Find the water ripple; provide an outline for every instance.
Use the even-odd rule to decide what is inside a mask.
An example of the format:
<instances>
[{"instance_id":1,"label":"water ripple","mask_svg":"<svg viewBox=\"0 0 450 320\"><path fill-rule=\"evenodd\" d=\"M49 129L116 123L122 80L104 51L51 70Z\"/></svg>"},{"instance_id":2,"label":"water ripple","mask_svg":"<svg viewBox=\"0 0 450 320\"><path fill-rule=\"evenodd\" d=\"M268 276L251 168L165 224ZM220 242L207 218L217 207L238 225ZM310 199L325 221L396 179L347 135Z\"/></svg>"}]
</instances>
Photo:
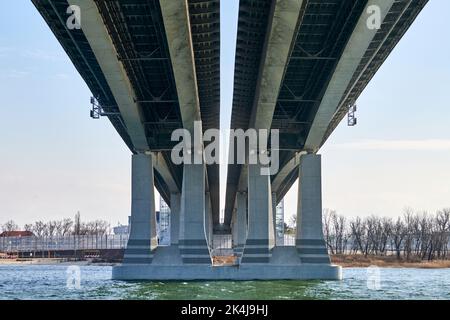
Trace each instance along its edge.
<instances>
[{"instance_id":1,"label":"water ripple","mask_svg":"<svg viewBox=\"0 0 450 320\"><path fill-rule=\"evenodd\" d=\"M238 299L392 299L450 299L450 269L408 269L388 268L380 270L380 290L369 290L367 283L367 270L362 268L352 268L344 269L344 281L250 281L162 282L127 282L111 280L111 267L99 266L81 266L81 286L79 290L66 288L67 278L66 266L46 266L30 265L28 266L0 266L0 287L2 292L0 299L225 299L229 300Z\"/></svg>"}]
</instances>

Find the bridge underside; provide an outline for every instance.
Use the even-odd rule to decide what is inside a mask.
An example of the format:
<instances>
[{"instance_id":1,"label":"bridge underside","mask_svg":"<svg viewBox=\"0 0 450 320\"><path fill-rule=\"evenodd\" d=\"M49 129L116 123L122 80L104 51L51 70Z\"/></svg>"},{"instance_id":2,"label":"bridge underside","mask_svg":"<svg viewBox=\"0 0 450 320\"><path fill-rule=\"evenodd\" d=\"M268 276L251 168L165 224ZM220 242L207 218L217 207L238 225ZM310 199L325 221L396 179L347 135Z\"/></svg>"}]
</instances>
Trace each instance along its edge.
<instances>
[{"instance_id":1,"label":"bridge underside","mask_svg":"<svg viewBox=\"0 0 450 320\"><path fill-rule=\"evenodd\" d=\"M155 185L162 197L170 205L171 193L181 190L183 173L183 166L176 165L171 161L170 152L176 142L171 141L171 133L176 129L184 127L166 32L160 2L155 0L97 1L75 0L33 0L34 4L57 38L116 130L134 155L147 150L159 154L160 162L164 162L165 172L155 170ZM220 98L219 78L220 74L220 17L218 0L204 1L190 0L188 5L193 48L196 67L196 75L203 130L211 128L219 128ZM80 29L68 29L66 22L68 16L67 9L72 3L82 7L95 3L114 50L132 88L134 102L141 118L135 123L127 122L127 115L122 107L105 69L96 53L93 43L83 30L83 22ZM215 223L219 223L219 166L212 165L207 168L208 183ZM131 125L142 126L145 143L144 147L139 143L130 129Z\"/></svg>"},{"instance_id":2,"label":"bridge underside","mask_svg":"<svg viewBox=\"0 0 450 320\"><path fill-rule=\"evenodd\" d=\"M65 50L113 125L132 152L132 201L130 235L122 265L114 268L114 279L186 280L211 279L341 279L341 268L331 265L322 230L321 157L317 153L427 2L426 0L240 0L231 129L277 129L280 133L280 170L272 176L261 174L263 166L258 164L229 165L228 170L224 224L219 225L219 166L200 163L175 165L169 156L175 143L170 139L172 131L182 127L192 132L194 121L202 120L202 130L219 128L220 100L220 0L32 0ZM294 247L277 246L275 239L276 229L275 207L298 178L297 228ZM233 233L234 265L219 268L212 265L214 229ZM166 247L158 245L154 195L155 187L171 208L171 245ZM66 23L68 5L79 5L82 11L82 29L69 29ZM374 4L380 7L382 24L379 30L367 28L367 9Z\"/></svg>"},{"instance_id":3,"label":"bridge underside","mask_svg":"<svg viewBox=\"0 0 450 320\"><path fill-rule=\"evenodd\" d=\"M300 1L301 8L285 67L282 71L283 76L275 96L273 112L267 115L271 119L269 129L278 129L280 133L279 153L280 171L271 177L273 192L278 202L284 197L298 177L299 156L304 152L316 153L321 147L348 112L349 106L354 105L361 93L411 25L428 0L391 0L387 1L365 0L333 0L324 2L318 0ZM267 100L267 93L258 93L263 85L260 80L266 69L273 68L262 63L265 56L275 56L267 43L270 36L280 28L276 23L271 27L273 14L277 9L270 0L264 1L241 0L240 5L234 87L234 93L231 128L247 129L253 127L251 116L262 106L258 104L258 95ZM228 172L224 224L230 226L236 206L237 193L247 191L246 176L247 168L241 165L228 165ZM369 6L374 4L383 7L381 28L370 32L365 24L368 17L366 11ZM360 57L349 62L350 49L366 39L367 44ZM341 92L341 94L332 96L334 103L330 106L326 104L331 92ZM326 119L321 112L326 107L330 107ZM337 75L343 75L341 78L335 79ZM364 22L365 29L360 28ZM336 83L342 87L337 89Z\"/></svg>"}]
</instances>

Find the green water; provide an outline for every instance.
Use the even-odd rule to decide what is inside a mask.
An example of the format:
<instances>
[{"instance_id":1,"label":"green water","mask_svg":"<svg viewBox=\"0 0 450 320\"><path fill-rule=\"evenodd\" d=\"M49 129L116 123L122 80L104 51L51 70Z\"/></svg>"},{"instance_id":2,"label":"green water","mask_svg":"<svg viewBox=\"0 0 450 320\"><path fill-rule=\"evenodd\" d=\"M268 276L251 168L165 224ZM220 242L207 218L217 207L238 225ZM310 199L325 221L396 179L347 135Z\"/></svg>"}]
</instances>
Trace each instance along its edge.
<instances>
[{"instance_id":1,"label":"green water","mask_svg":"<svg viewBox=\"0 0 450 320\"><path fill-rule=\"evenodd\" d=\"M368 271L363 268L350 268L344 269L344 280L340 281L251 281L237 282L231 281L209 282L127 282L110 280L112 267L92 266L81 266L80 288L67 288L67 266L44 266L32 265L30 266L0 266L0 299L231 299L391 299L450 299L450 269L398 269L388 268L379 270L379 286L374 291L373 285L368 284Z\"/></svg>"}]
</instances>

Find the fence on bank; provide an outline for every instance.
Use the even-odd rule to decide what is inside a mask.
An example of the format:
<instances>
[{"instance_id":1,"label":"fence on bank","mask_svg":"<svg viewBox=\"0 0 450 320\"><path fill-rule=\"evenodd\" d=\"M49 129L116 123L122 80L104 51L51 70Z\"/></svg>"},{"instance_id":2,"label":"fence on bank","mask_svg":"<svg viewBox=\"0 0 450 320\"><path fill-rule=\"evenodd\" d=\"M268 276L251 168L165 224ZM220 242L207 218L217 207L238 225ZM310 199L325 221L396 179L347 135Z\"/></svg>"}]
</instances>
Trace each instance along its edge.
<instances>
[{"instance_id":1,"label":"fence on bank","mask_svg":"<svg viewBox=\"0 0 450 320\"><path fill-rule=\"evenodd\" d=\"M28 237L0 237L0 252L11 253L41 251L53 251L76 250L84 250L97 249L101 250L108 249L123 249L126 247L128 239L128 234L118 235L105 235L101 236L91 235L74 235L58 237L38 237L32 236Z\"/></svg>"}]
</instances>

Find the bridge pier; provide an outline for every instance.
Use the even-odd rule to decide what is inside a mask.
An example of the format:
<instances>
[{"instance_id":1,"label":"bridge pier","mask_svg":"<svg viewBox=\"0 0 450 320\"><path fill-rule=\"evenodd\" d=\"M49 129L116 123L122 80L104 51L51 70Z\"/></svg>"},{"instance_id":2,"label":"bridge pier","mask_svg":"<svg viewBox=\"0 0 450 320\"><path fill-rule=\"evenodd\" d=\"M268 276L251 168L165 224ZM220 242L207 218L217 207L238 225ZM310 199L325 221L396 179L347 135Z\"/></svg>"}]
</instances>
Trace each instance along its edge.
<instances>
[{"instance_id":1,"label":"bridge pier","mask_svg":"<svg viewBox=\"0 0 450 320\"><path fill-rule=\"evenodd\" d=\"M322 222L322 198L321 175L321 156L314 154L307 154L301 156L299 170L298 200L297 215L297 225L296 246L302 263L305 264L330 264L330 260L323 235Z\"/></svg>"},{"instance_id":2,"label":"bridge pier","mask_svg":"<svg viewBox=\"0 0 450 320\"><path fill-rule=\"evenodd\" d=\"M130 234L127 247L124 253L124 264L147 264L152 262L154 251L157 245L156 232L156 223L154 193L154 183L153 162L152 155L142 154L137 154L132 156L132 197Z\"/></svg>"},{"instance_id":3,"label":"bridge pier","mask_svg":"<svg viewBox=\"0 0 450 320\"><path fill-rule=\"evenodd\" d=\"M248 164L248 232L241 262L242 264L249 263L268 263L270 259L272 249L274 246L274 238L273 217L272 206L273 208L270 179L269 175L261 175L261 170L262 166L257 164Z\"/></svg>"},{"instance_id":4,"label":"bridge pier","mask_svg":"<svg viewBox=\"0 0 450 320\"><path fill-rule=\"evenodd\" d=\"M182 257L183 263L194 264L211 264L211 259L206 237L205 226L205 217L206 213L205 206L205 164L185 164L183 172L182 192L181 199L180 234L179 244L180 252Z\"/></svg>"},{"instance_id":5,"label":"bridge pier","mask_svg":"<svg viewBox=\"0 0 450 320\"><path fill-rule=\"evenodd\" d=\"M298 211L298 230L296 247L275 246L275 229L273 215L274 203L271 190L270 177L260 174L261 165L249 165L248 184L248 193L240 192L236 198L236 211L233 224L235 251L238 255L242 251L239 265L230 266L213 266L208 245L211 234L211 221L208 192L205 192L205 164L184 165L182 195L171 194L171 202L176 218L177 197L180 204L179 240L177 246L176 235L172 240L172 245L168 247L159 247L155 250L155 227L152 158L146 155L135 155L133 159L133 198L130 242L126 251L124 263L113 268L113 278L124 280L263 280L286 279L342 279L342 271L340 267L331 265L323 239L321 220L321 164L319 155L305 155L300 164L300 173ZM248 207L248 225L247 222L247 205ZM172 234L178 231L172 230Z\"/></svg>"}]
</instances>

